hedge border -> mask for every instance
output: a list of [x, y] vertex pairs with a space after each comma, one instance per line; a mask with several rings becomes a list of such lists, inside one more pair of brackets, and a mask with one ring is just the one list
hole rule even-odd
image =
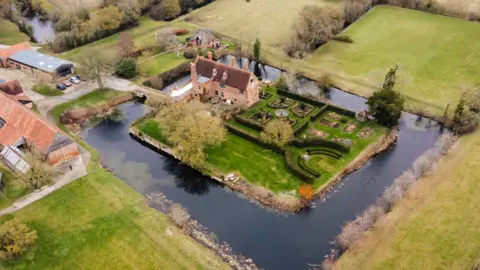
[[323, 146], [328, 148], [332, 148], [339, 151], [343, 153], [348, 153], [350, 152], [350, 148], [342, 144], [328, 140], [323, 139], [319, 138], [309, 139], [300, 139], [296, 138], [292, 141], [292, 145], [302, 148], [312, 146]]
[[284, 148], [274, 145], [266, 143], [256, 136], [253, 135], [247, 132], [240, 128], [235, 126], [228, 123], [226, 123], [225, 126], [227, 130], [241, 137], [259, 145], [266, 148], [271, 150], [279, 154], [284, 155], [286, 150]]
[[313, 175], [306, 171], [305, 171], [293, 160], [292, 155], [292, 151], [286, 149], [285, 154], [285, 158], [287, 165], [287, 166], [293, 174], [297, 176], [304, 181], [311, 184], [315, 179]]
[[310, 121], [313, 122], [317, 121], [328, 109], [329, 106], [328, 105], [324, 105], [324, 106], [320, 108], [318, 112], [310, 116]]
[[235, 121], [246, 126], [254, 129], [259, 131], [263, 131], [264, 127], [262, 124], [254, 120], [252, 120], [243, 116], [239, 115], [238, 115], [236, 116], [235, 117]]
[[319, 176], [320, 178], [321, 174], [312, 169], [307, 166], [305, 159], [300, 156], [297, 157], [297, 162], [300, 168], [309, 173], [318, 178]]
[[328, 151], [325, 149], [322, 150], [314, 151], [309, 152], [309, 155], [321, 155], [330, 157], [335, 159], [339, 159], [343, 156], [340, 154]]
[[309, 127], [309, 123], [310, 122], [306, 121], [304, 123], [300, 125], [300, 127], [295, 130], [293, 134], [294, 134], [295, 137], [299, 135], [305, 130]]

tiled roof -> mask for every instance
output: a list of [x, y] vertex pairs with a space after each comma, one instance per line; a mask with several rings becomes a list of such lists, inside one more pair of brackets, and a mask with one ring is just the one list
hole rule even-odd
[[4, 93], [0, 91], [0, 118], [5, 121], [5, 125], [0, 130], [0, 145], [13, 145], [19, 138], [24, 137], [28, 143], [34, 146], [39, 151], [44, 154], [48, 153], [58, 134], [62, 134], [57, 128], [42, 119], [33, 112]]
[[[210, 78], [214, 81], [222, 83], [242, 90], [246, 90], [248, 86], [252, 73], [248, 71], [220, 63], [214, 61], [203, 57], [197, 56], [195, 63], [196, 67], [196, 71], [199, 76]], [[214, 77], [214, 69], [216, 69], [216, 74]], [[223, 79], [226, 72], [226, 80]]]
[[23, 93], [23, 92], [22, 88], [17, 80], [14, 80], [10, 81], [1, 83], [0, 81], [0, 91], [2, 91], [10, 95], [17, 95]]
[[23, 42], [25, 43], [20, 43], [9, 47], [4, 49], [0, 49], [0, 58], [5, 59], [10, 58], [14, 53], [25, 50], [31, 50], [31, 47], [28, 42]]
[[63, 65], [69, 65], [73, 66], [73, 63], [69, 61], [49, 55], [40, 53], [32, 50], [24, 50], [15, 53], [9, 57], [10, 59], [25, 65], [41, 70], [45, 71], [50, 73], [53, 72]]

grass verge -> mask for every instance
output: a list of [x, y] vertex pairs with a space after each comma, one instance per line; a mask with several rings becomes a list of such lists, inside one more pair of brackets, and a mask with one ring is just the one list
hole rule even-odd
[[385, 218], [381, 219], [359, 244], [353, 247], [341, 257], [337, 265], [336, 269], [389, 269], [393, 268], [410, 269], [472, 269], [474, 265], [480, 258], [480, 236], [477, 231], [480, 224], [480, 218], [477, 214], [480, 210], [480, 198], [477, 193], [480, 188], [477, 169], [480, 163], [480, 132], [462, 138], [451, 152], [437, 167], [437, 171], [423, 179], [410, 192]]
[[2, 29], [0, 32], [0, 44], [8, 45], [12, 45], [18, 43], [24, 42], [29, 40], [29, 37], [25, 34], [21, 32], [17, 26], [13, 23], [7, 20], [0, 18], [0, 29]]
[[0, 172], [2, 175], [2, 180], [4, 184], [4, 188], [2, 193], [0, 195], [0, 209], [7, 207], [17, 199], [27, 194], [33, 190], [30, 186], [21, 180], [17, 177], [0, 162]]
[[32, 87], [32, 90], [44, 96], [59, 96], [64, 94], [63, 92], [51, 86], [43, 84], [37, 84]]

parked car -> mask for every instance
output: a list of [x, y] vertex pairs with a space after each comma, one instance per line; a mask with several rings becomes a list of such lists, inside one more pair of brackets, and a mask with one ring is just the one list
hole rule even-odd
[[68, 87], [72, 86], [72, 83], [68, 80], [66, 80], [62, 82], [66, 87]]
[[78, 84], [80, 83], [80, 80], [76, 77], [78, 76], [72, 76], [74, 77], [70, 77], [69, 80], [71, 83]]
[[67, 87], [63, 84], [62, 83], [58, 83], [57, 85], [56, 83], [56, 87], [58, 90], [62, 90], [60, 91], [66, 90]]

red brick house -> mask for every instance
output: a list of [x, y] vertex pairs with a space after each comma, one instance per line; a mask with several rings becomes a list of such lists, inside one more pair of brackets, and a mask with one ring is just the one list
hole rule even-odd
[[212, 60], [210, 52], [208, 58], [197, 56], [195, 62], [191, 63], [191, 79], [187, 85], [182, 88], [172, 91], [171, 96], [177, 100], [185, 100], [198, 99], [202, 101], [206, 101], [211, 99], [215, 99], [230, 104], [236, 104], [245, 105], [249, 107], [255, 104], [259, 99], [259, 84], [258, 80], [254, 74], [248, 70], [248, 63], [246, 61], [243, 69], [236, 66], [235, 58], [232, 58], [232, 65], [226, 65]]
[[77, 145], [74, 140], [70, 138], [54, 126], [42, 119], [32, 111], [27, 108], [0, 90], [0, 148], [12, 146], [20, 149], [25, 146], [33, 148], [43, 155], [51, 165], [58, 165], [62, 163], [78, 157], [80, 153]]
[[32, 50], [32, 48], [28, 42], [23, 42], [25, 43], [21, 43], [2, 49], [0, 49], [0, 67], [6, 68], [10, 67], [8, 60], [12, 55], [20, 51], [27, 50]]

